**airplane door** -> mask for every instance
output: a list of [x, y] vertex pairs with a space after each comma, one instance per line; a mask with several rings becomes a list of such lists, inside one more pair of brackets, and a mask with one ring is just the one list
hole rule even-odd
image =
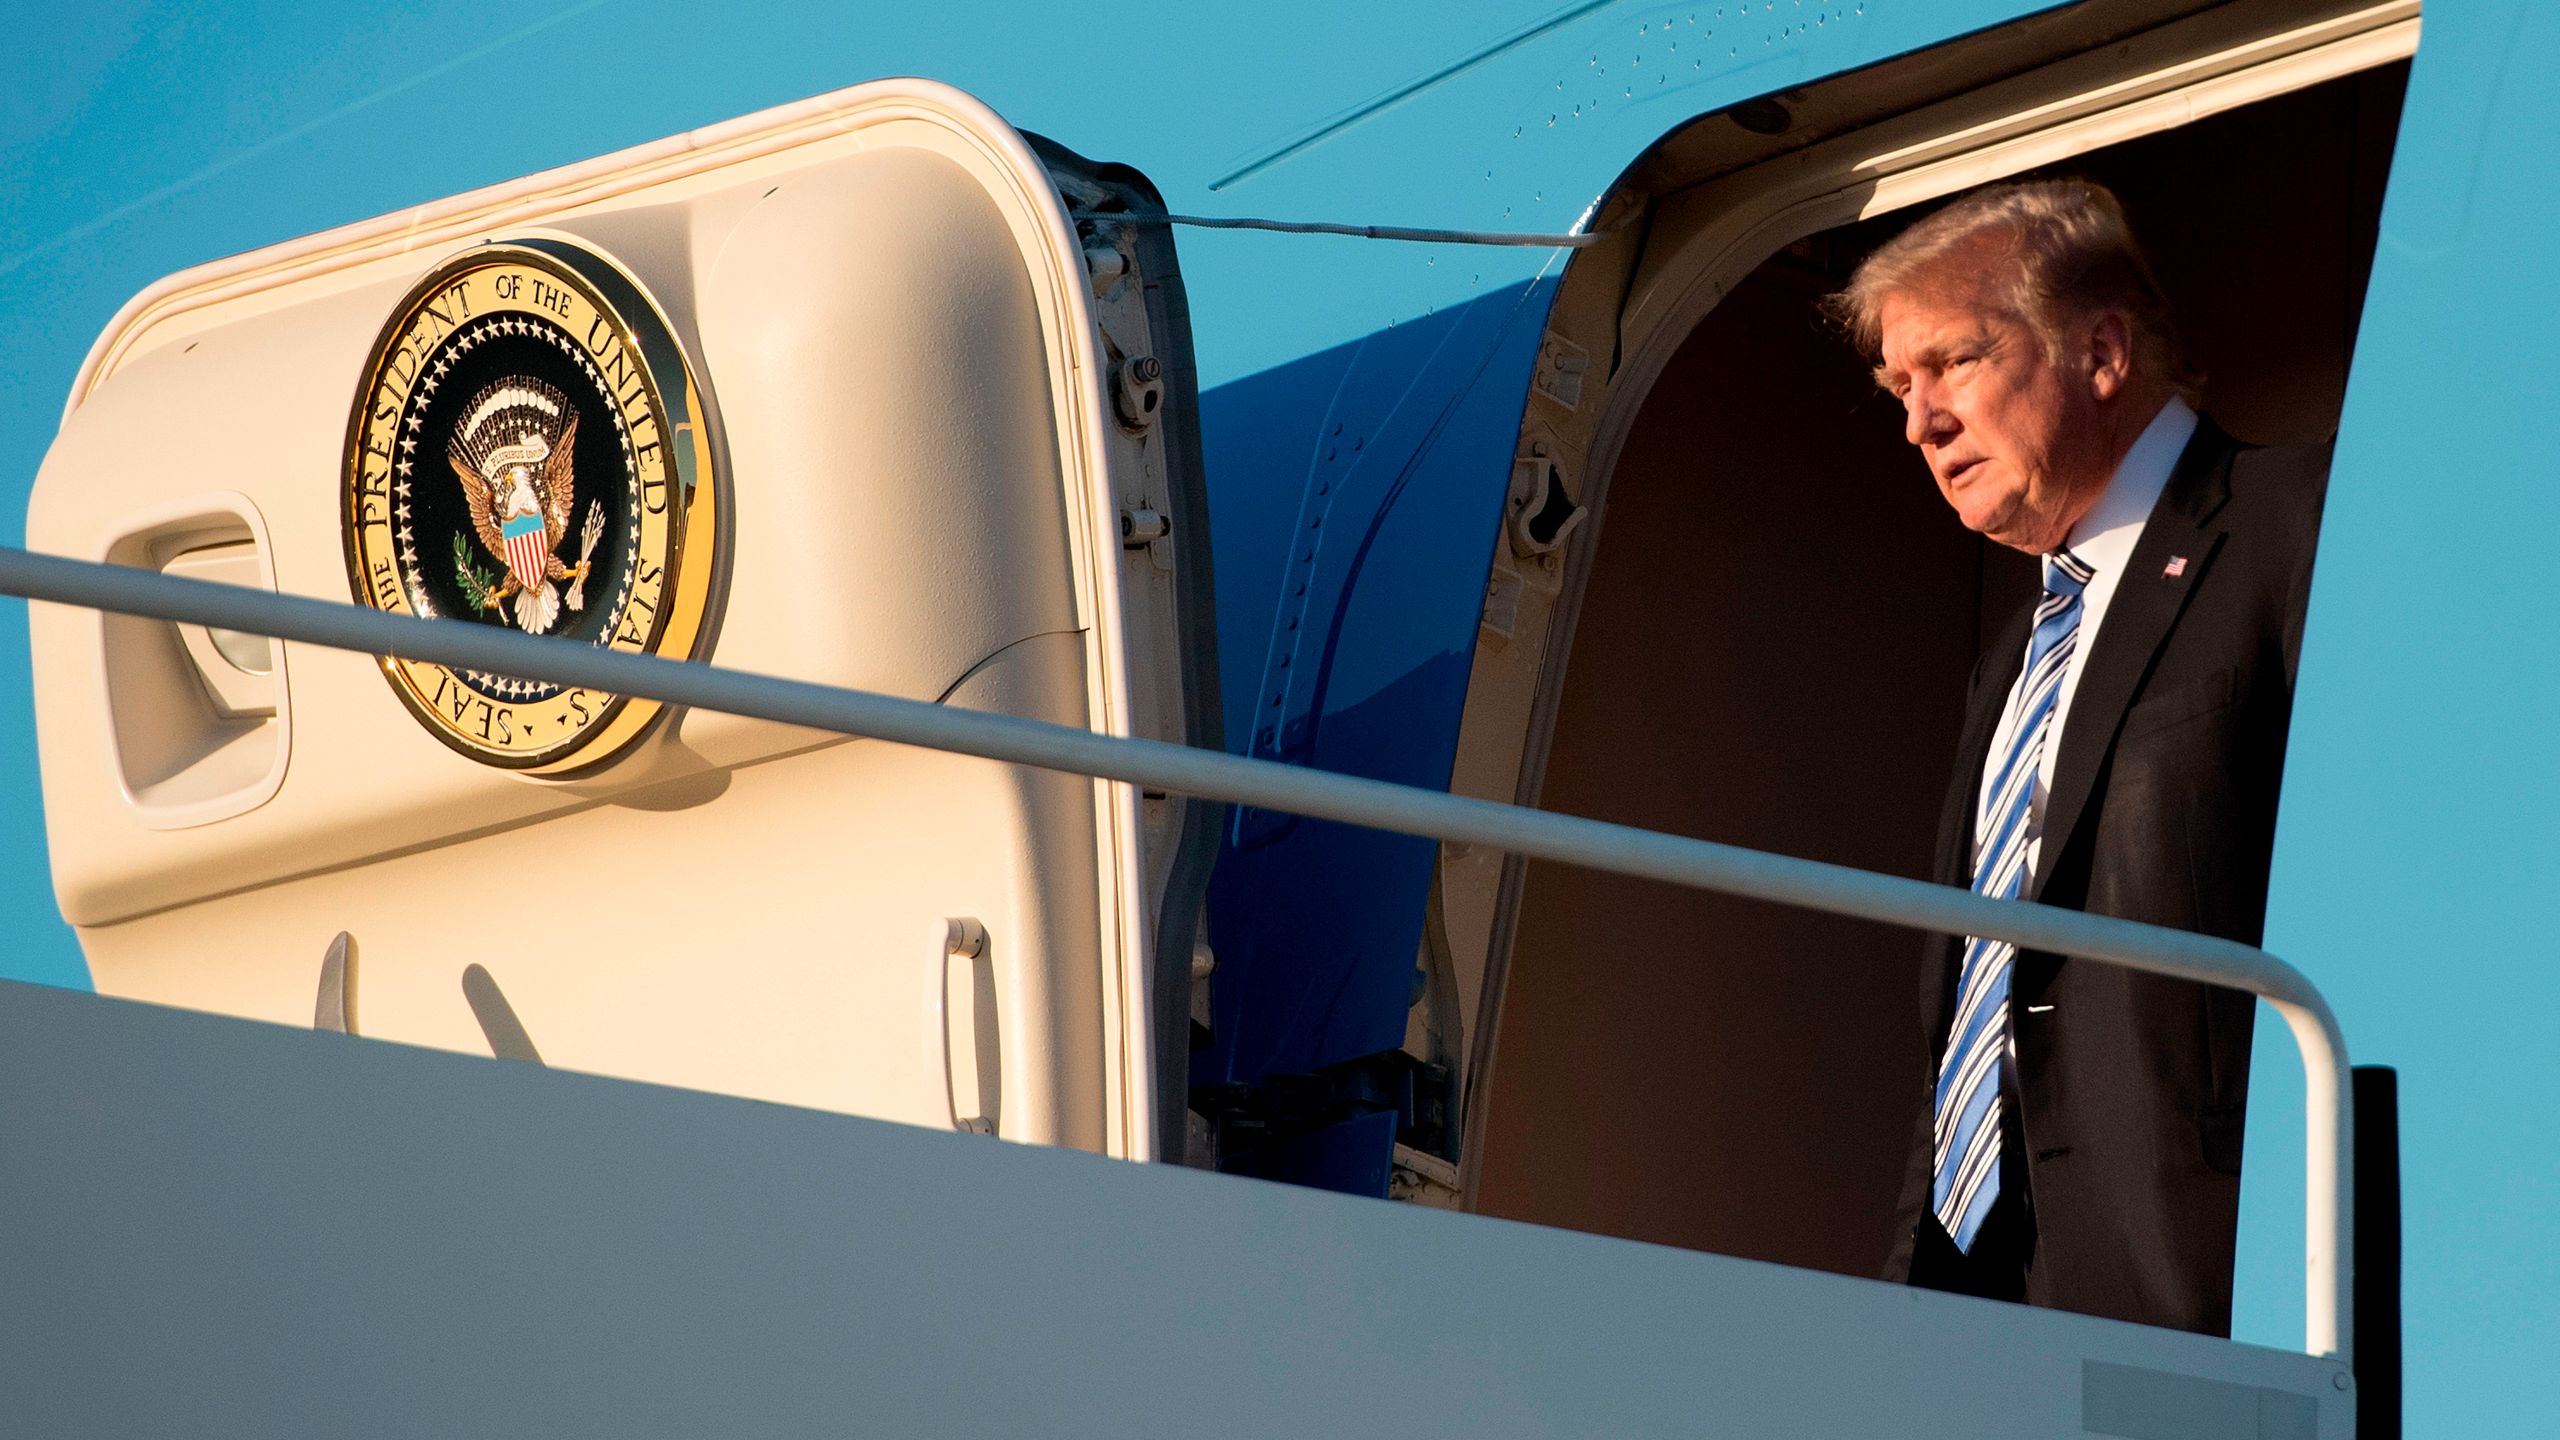
[[[1166, 228], [1106, 218], [1161, 206], [1143, 178], [1020, 135], [974, 99], [927, 81], [878, 82], [174, 276], [132, 301], [94, 348], [30, 503], [30, 547], [1152, 738], [1216, 744], [1207, 546], [1186, 313]], [[446, 1048], [1150, 1159], [1179, 1126], [1190, 947], [1216, 822], [1198, 807], [1113, 784], [498, 677], [37, 606], [33, 638], [46, 806], [58, 896], [102, 992]]]

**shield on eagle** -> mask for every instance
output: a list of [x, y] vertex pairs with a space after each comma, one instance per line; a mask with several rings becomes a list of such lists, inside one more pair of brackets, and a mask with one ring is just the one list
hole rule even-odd
[[509, 517], [501, 526], [505, 560], [511, 574], [522, 589], [531, 590], [545, 582], [545, 560], [549, 552], [543, 518], [538, 512]]
[[561, 614], [561, 594], [554, 581], [571, 581], [568, 608], [583, 609], [584, 583], [604, 520], [591, 499], [577, 564], [567, 565], [556, 554], [568, 528], [573, 498], [577, 414], [562, 391], [539, 379], [518, 374], [490, 384], [472, 398], [453, 434], [448, 459], [464, 490], [474, 530], [484, 548], [504, 565], [504, 576], [493, 585], [479, 580], [466, 555], [457, 555], [457, 574], [473, 606], [510, 613], [521, 630], [546, 633]]

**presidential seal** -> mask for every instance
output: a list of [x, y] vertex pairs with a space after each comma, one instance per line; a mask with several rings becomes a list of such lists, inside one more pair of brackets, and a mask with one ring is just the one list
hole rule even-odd
[[[480, 247], [440, 266], [410, 291], [371, 351], [350, 424], [344, 483], [345, 553], [358, 600], [392, 612], [502, 626], [625, 650], [689, 657], [702, 627], [716, 538], [718, 493], [694, 379], [663, 321], [630, 281], [600, 258], [561, 242], [537, 240]], [[656, 715], [656, 702], [388, 657], [380, 662], [396, 693], [438, 738], [478, 761], [521, 770], [556, 771], [593, 765], [629, 745]]]

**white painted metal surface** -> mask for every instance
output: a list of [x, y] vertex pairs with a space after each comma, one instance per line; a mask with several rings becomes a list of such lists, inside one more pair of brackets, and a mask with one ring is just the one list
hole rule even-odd
[[0, 1405], [14, 1434], [239, 1437], [530, 1435], [628, 1440], [847, 1435], [1331, 1437], [1335, 1435], [2121, 1437], [2143, 1440], [2346, 1440], [2354, 1391], [2342, 1363], [2134, 1325], [1161, 1166], [1151, 1166], [7, 984], [0, 1005]]
[[[238, 535], [275, 591], [342, 601], [350, 592], [334, 490], [368, 344], [420, 274], [488, 239], [554, 238], [603, 256], [648, 297], [700, 379], [724, 483], [712, 621], [697, 653], [737, 667], [1123, 734], [1182, 736], [1180, 680], [1158, 640], [1174, 626], [1171, 553], [1123, 550], [1118, 518], [1160, 478], [1162, 441], [1116, 421], [1105, 349], [1149, 353], [1140, 276], [1098, 287], [1051, 170], [1001, 118], [948, 86], [884, 81], [183, 273], [138, 296], [98, 340], [34, 491], [27, 531], [34, 549], [159, 568]], [[384, 1038], [473, 1050], [484, 1042], [453, 988], [464, 964], [485, 963], [548, 1058], [579, 1068], [930, 1124], [950, 1116], [939, 954], [924, 937], [956, 914], [984, 920], [999, 1026], [1003, 1134], [1144, 1159], [1155, 1155], [1146, 1000], [1159, 864], [1134, 790], [1084, 777], [995, 769], [707, 711], [675, 718], [602, 771], [538, 779], [461, 760], [413, 720], [366, 656], [309, 651], [280, 658], [272, 716], [224, 717], [192, 701], [201, 658], [128, 619], [45, 611], [32, 626], [47, 817], [57, 894], [102, 991], [290, 1022], [310, 1014], [308, 957], [345, 929], [364, 955], [358, 1027]]]

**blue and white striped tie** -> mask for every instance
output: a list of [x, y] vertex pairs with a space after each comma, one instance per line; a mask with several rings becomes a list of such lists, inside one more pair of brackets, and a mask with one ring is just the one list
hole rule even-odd
[[[2010, 981], [2016, 947], [2005, 942], [1967, 936], [1960, 972], [1956, 1009], [1935, 1087], [1933, 1210], [1959, 1250], [1969, 1253], [2001, 1189], [2001, 1063], [2011, 1048]], [[2061, 687], [2073, 653], [2090, 569], [2066, 550], [2044, 556], [2044, 596], [2036, 612], [2013, 721], [1999, 753], [2000, 765], [1981, 792], [1974, 824], [1973, 892], [1996, 898], [2017, 898], [2025, 884], [2035, 783]]]

